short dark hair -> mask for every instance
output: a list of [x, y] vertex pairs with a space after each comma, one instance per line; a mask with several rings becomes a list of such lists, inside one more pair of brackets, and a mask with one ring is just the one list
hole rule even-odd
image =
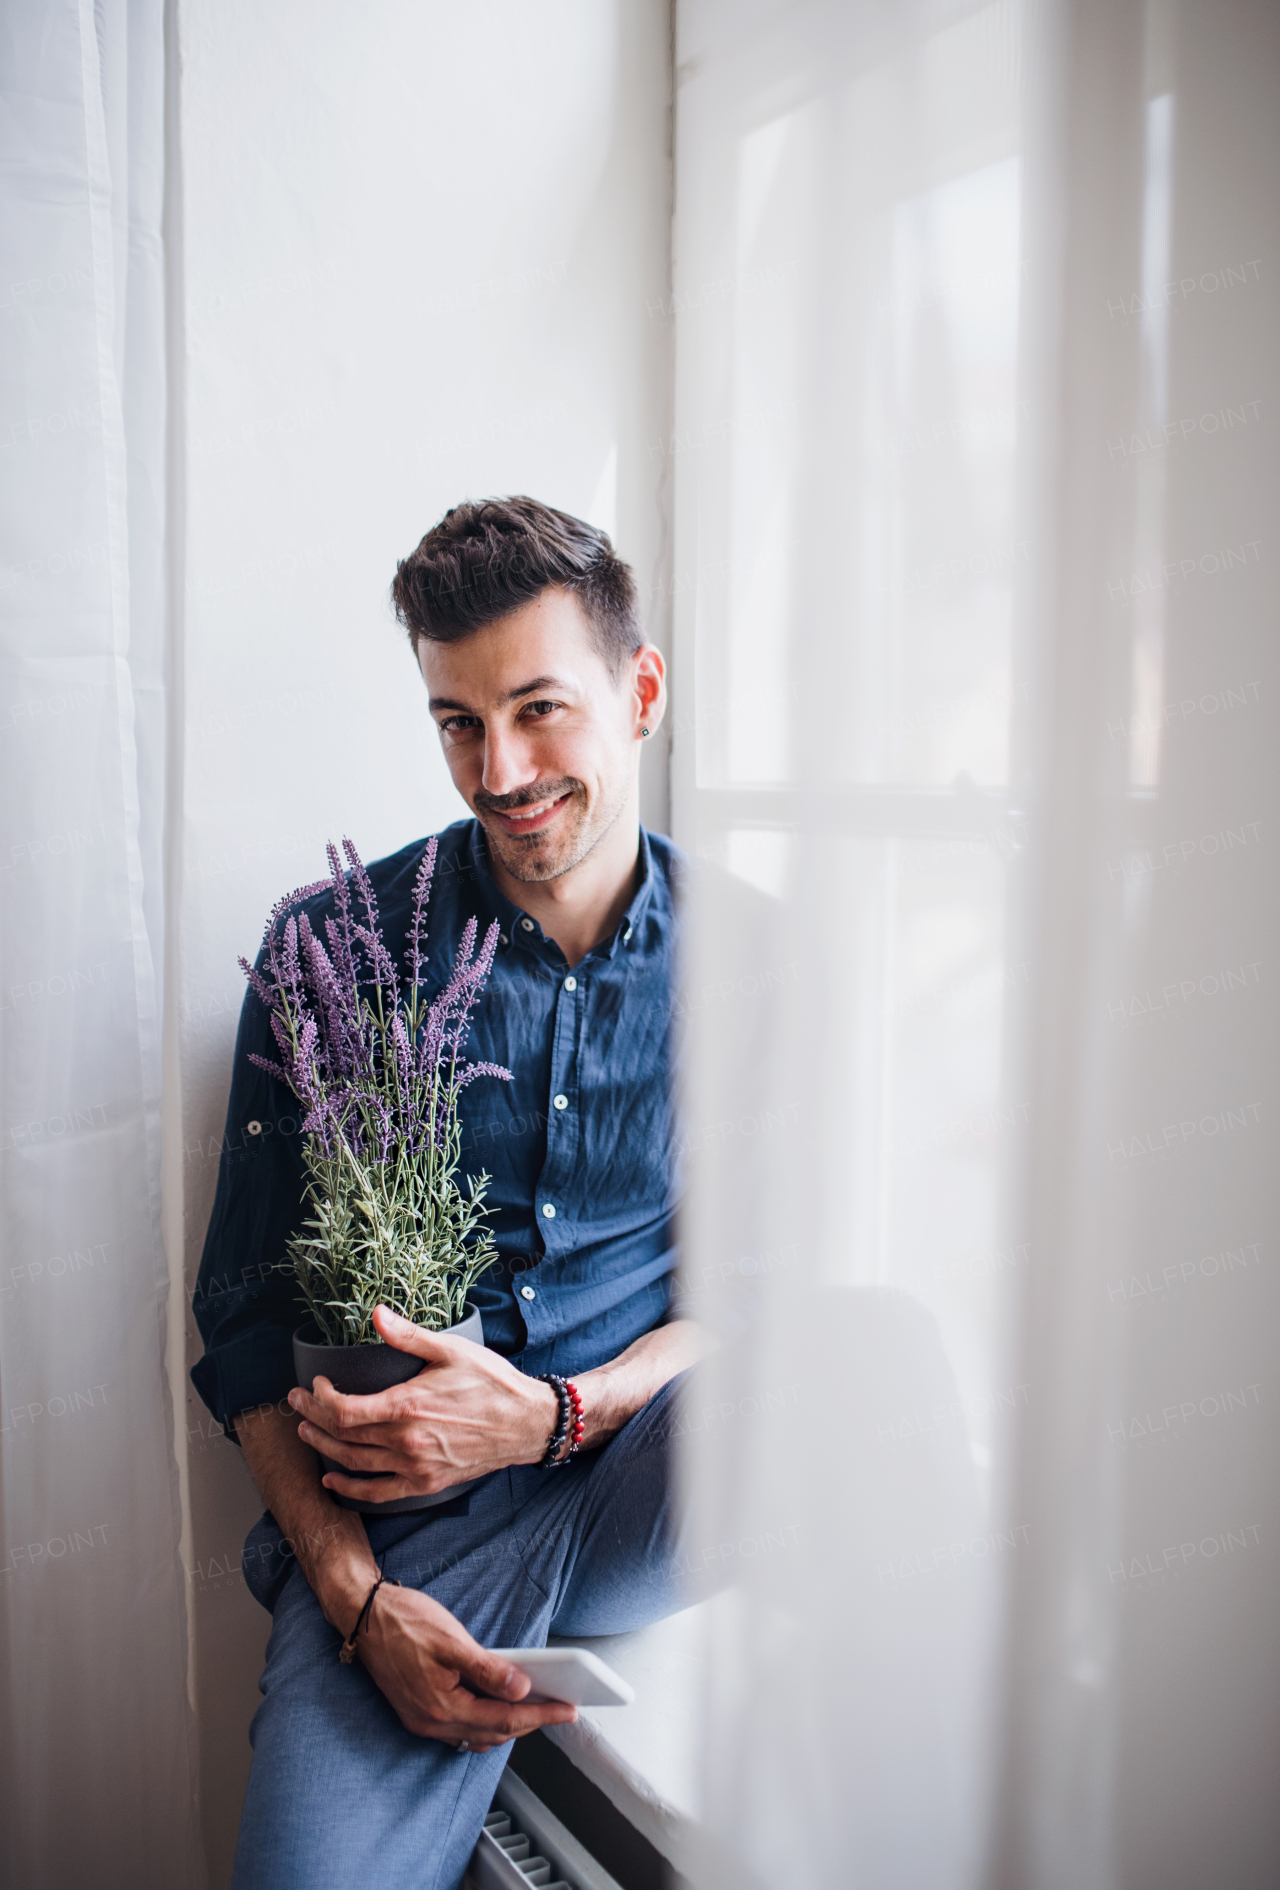
[[419, 639], [448, 643], [460, 640], [528, 603], [552, 586], [563, 589], [580, 598], [598, 649], [616, 679], [628, 657], [641, 646], [635, 582], [629, 566], [616, 555], [607, 534], [585, 522], [524, 495], [464, 503], [450, 509], [398, 566], [391, 590], [396, 613], [416, 653]]

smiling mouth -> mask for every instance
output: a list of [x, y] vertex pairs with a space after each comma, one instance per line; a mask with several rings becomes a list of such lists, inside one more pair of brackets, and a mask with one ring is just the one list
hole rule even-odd
[[489, 817], [499, 823], [503, 831], [514, 836], [525, 835], [541, 830], [550, 822], [571, 797], [571, 793], [567, 791], [560, 796], [535, 803], [530, 806], [511, 811], [489, 810]]

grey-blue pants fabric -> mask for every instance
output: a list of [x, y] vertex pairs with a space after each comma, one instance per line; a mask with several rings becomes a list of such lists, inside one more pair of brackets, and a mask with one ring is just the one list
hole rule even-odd
[[[408, 1733], [360, 1663], [340, 1664], [339, 1642], [271, 1517], [263, 1516], [245, 1543], [244, 1569], [250, 1588], [274, 1614], [258, 1708], [250, 1730], [253, 1758], [236, 1855], [233, 1890], [455, 1890], [463, 1875], [511, 1747], [473, 1755]], [[607, 1445], [551, 1472], [522, 1466], [493, 1474], [468, 1495], [422, 1515], [366, 1520], [373, 1552], [389, 1577], [432, 1594], [486, 1647], [542, 1646], [549, 1635], [592, 1636], [640, 1628], [682, 1606], [680, 1521], [671, 1472], [672, 1440], [683, 1374], [661, 1390]]]

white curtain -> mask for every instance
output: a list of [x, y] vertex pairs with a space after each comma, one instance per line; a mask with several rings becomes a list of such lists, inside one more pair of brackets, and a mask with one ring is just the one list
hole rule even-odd
[[709, 1588], [699, 1883], [910, 1890], [1258, 1887], [1280, 1880], [1276, 1519], [1275, 980], [1274, 530], [1280, 475], [1269, 396], [1275, 366], [1280, 18], [1258, 4], [739, 5], [685, 0], [677, 7], [675, 831], [706, 863], [684, 999], [696, 1045], [687, 1105], [689, 1285], [726, 1336], [685, 1452], [703, 1520], [687, 1572]]
[[[382, 369], [382, 263], [348, 159], [369, 148], [368, 203], [417, 205], [420, 101], [350, 62], [351, 13], [299, 9], [313, 85], [347, 99], [361, 132], [345, 145], [311, 109], [287, 18], [188, 8], [193, 356], [188, 650], [201, 684], [186, 741], [188, 1114], [178, 1139], [197, 1248], [236, 999], [231, 971], [296, 848], [301, 864], [355, 789], [336, 775], [298, 834], [254, 827], [263, 800], [287, 808], [303, 731], [258, 782], [259, 723], [315, 707], [286, 693], [323, 623], [323, 673], [306, 679], [338, 732], [350, 685], [349, 624], [412, 537], [463, 488], [527, 488], [609, 519], [676, 614], [674, 789], [677, 835], [708, 864], [683, 996], [696, 1050], [687, 1107], [690, 1285], [727, 1338], [687, 1452], [702, 1517], [687, 1572], [709, 1588], [699, 1882], [1046, 1890], [1260, 1890], [1280, 1876], [1271, 1800], [1277, 1760], [1274, 1150], [1273, 549], [1277, 14], [1268, 3], [748, 4], [679, 0], [674, 296], [658, 277], [656, 16], [619, 9], [644, 44], [572, 14], [562, 45], [602, 32], [597, 63], [548, 58], [572, 82], [539, 199], [563, 219], [513, 261], [447, 186], [476, 253], [443, 288], [425, 251], [399, 304], [403, 349], [480, 350], [447, 396], [424, 383], [408, 435], [392, 385], [324, 405], [331, 334], [289, 297], [341, 308], [343, 361]], [[197, 1883], [178, 1475], [165, 1352], [177, 1353], [158, 1210], [166, 784], [164, 54], [160, 0], [49, 0], [9, 8], [0, 31], [4, 491], [0, 666], [3, 1147], [0, 1362], [4, 1727], [0, 1876], [31, 1888]], [[211, 1867], [225, 1875], [260, 1626], [229, 1573], [252, 1492], [197, 1417], [193, 1546]], [[286, 95], [313, 138], [288, 215], [233, 182], [268, 132], [292, 145]], [[397, 843], [417, 766], [408, 694], [362, 818]], [[459, 15], [397, 9], [422, 71], [493, 74], [432, 34]], [[675, 424], [658, 440], [661, 322], [675, 310]], [[335, 590], [329, 564], [353, 537], [338, 461], [359, 469], [361, 545]], [[676, 493], [674, 582], [656, 549], [667, 475]], [[279, 588], [301, 561], [314, 575], [283, 636]], [[599, 346], [607, 366], [570, 396], [567, 368]], [[435, 113], [440, 177], [464, 135]], [[550, 120], [515, 80], [533, 150]], [[367, 632], [362, 703], [383, 688]], [[472, 381], [498, 404], [471, 422]]]
[[6, 1883], [60, 1890], [73, 1883], [176, 1886], [195, 1881], [178, 1492], [166, 1363], [168, 1277], [159, 1226], [165, 617], [164, 45], [160, 0], [55, 0], [8, 9], [0, 33], [2, 247], [3, 558], [0, 562], [0, 766], [3, 770], [3, 1244], [0, 1295], [5, 1740], [0, 1777], [0, 1873]]

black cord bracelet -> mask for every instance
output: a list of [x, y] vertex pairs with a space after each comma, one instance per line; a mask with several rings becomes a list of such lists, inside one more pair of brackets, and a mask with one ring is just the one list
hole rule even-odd
[[386, 1577], [384, 1572], [380, 1570], [348, 1639], [344, 1641], [339, 1651], [339, 1659], [342, 1664], [351, 1664], [355, 1658], [357, 1637], [362, 1627], [367, 1626], [374, 1599], [381, 1586], [385, 1584], [402, 1585], [393, 1578]]

